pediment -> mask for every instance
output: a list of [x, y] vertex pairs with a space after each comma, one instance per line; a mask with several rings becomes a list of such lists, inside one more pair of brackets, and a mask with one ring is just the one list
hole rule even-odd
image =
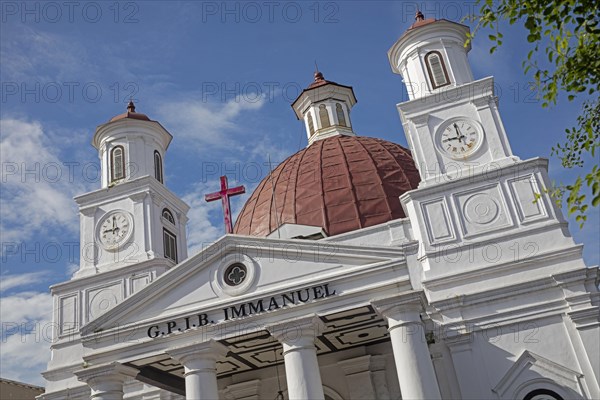
[[526, 349], [509, 369], [492, 390], [498, 394], [500, 399], [508, 399], [523, 398], [529, 392], [534, 389], [547, 389], [559, 394], [564, 398], [582, 398], [582, 389], [580, 380], [584, 374], [573, 370], [527, 350]]
[[[401, 248], [368, 247], [322, 242], [285, 239], [255, 238], [233, 235], [228, 235], [171, 269], [155, 281], [81, 329], [82, 336], [127, 325], [147, 325], [155, 321], [162, 321], [196, 313], [222, 309], [231, 305], [268, 297], [278, 293], [300, 290], [306, 291], [298, 295], [301, 299], [307, 296], [318, 298], [325, 295], [328, 289], [323, 284], [344, 279], [350, 279], [354, 276], [386, 268], [394, 268], [394, 273], [408, 276], [404, 254]], [[231, 270], [232, 265], [240, 265], [240, 270]], [[225, 278], [226, 273], [231, 279]]]

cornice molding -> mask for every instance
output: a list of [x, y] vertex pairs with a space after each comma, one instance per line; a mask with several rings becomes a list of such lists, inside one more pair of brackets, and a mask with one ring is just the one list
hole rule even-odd
[[139, 195], [140, 196], [149, 193], [163, 198], [185, 213], [189, 211], [190, 206], [153, 177], [148, 175], [136, 179], [124, 182], [109, 188], [105, 188], [77, 196], [74, 199], [81, 209], [93, 206], [99, 206], [119, 200]]

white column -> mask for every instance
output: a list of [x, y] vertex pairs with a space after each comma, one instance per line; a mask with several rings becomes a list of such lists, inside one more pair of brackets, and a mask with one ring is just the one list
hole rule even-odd
[[317, 316], [312, 315], [299, 319], [291, 320], [267, 327], [268, 331], [282, 344], [285, 366], [288, 395], [289, 400], [325, 400], [317, 357], [317, 350], [315, 344], [315, 338], [323, 331], [324, 325]]
[[429, 350], [426, 342], [423, 323], [420, 318], [420, 314], [426, 301], [422, 292], [410, 292], [396, 297], [372, 302], [373, 306], [387, 319], [391, 343], [403, 400], [422, 399], [435, 400], [441, 398]]
[[122, 400], [124, 394], [123, 389], [123, 385], [125, 381], [136, 376], [139, 372], [137, 369], [125, 366], [115, 362], [110, 364], [91, 367], [74, 372], [79, 380], [87, 383], [91, 390], [90, 399], [97, 400]]
[[186, 394], [186, 399], [191, 400], [215, 400], [219, 399], [216, 372], [216, 361], [218, 358], [226, 355], [228, 351], [227, 347], [213, 340], [206, 342], [198, 343], [188, 346], [172, 349], [167, 352], [171, 357], [181, 363], [184, 367], [184, 371]]

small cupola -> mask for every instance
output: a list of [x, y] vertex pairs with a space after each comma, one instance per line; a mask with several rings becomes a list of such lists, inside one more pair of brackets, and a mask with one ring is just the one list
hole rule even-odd
[[107, 188], [148, 175], [152, 176], [161, 183], [164, 183], [163, 159], [173, 136], [158, 122], [150, 119], [147, 115], [137, 112], [135, 104], [131, 100], [127, 106], [126, 112], [113, 117], [106, 123], [98, 126], [92, 140], [92, 144], [98, 151], [101, 164], [102, 187]]
[[293, 103], [292, 106], [298, 119], [304, 121], [309, 145], [318, 140], [337, 135], [356, 136], [352, 129], [350, 115], [350, 111], [357, 101], [353, 91], [352, 87], [338, 84], [334, 82], [326, 80], [321, 72], [316, 71], [314, 75], [314, 80], [298, 97]]
[[424, 14], [418, 11], [415, 17], [415, 21], [388, 51], [389, 62], [394, 73], [401, 75], [406, 86], [410, 100], [416, 99], [440, 92], [446, 89], [462, 85], [473, 81], [473, 75], [466, 55], [471, 49], [470, 45], [464, 46], [470, 28], [464, 25], [443, 19], [437, 20], [433, 18], [425, 19]]

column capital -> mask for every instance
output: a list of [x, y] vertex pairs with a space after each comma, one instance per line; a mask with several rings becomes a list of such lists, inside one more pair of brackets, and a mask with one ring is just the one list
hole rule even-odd
[[228, 348], [222, 344], [212, 339], [208, 341], [196, 343], [189, 345], [170, 349], [165, 352], [184, 366], [184, 373], [186, 392], [186, 399], [203, 400], [213, 400], [219, 398], [219, 394], [217, 380], [217, 371], [216, 360], [220, 357], [225, 356], [228, 352]]
[[427, 299], [423, 291], [408, 291], [392, 297], [371, 301], [371, 305], [382, 315], [388, 318], [393, 317], [397, 320], [400, 315], [401, 319], [407, 322], [420, 322], [419, 313], [425, 311], [425, 308], [428, 303]]
[[229, 351], [228, 347], [212, 339], [208, 341], [196, 343], [189, 345], [170, 349], [166, 351], [172, 358], [184, 365], [184, 367], [192, 361], [199, 359], [216, 361], [216, 359], [226, 356]]
[[393, 297], [370, 302], [387, 320], [397, 373], [403, 399], [425, 399], [437, 400], [441, 399], [436, 377], [424, 332], [424, 326], [419, 314], [424, 311], [427, 301], [423, 291], [408, 291]]
[[324, 396], [317, 355], [317, 349], [315, 345], [315, 339], [323, 332], [325, 325], [315, 313], [301, 318], [292, 319], [264, 327], [282, 344], [288, 390], [288, 399], [293, 400], [302, 400], [306, 399], [323, 400]]
[[308, 345], [314, 347], [314, 340], [325, 330], [325, 325], [315, 313], [307, 316], [283, 321], [275, 324], [269, 325], [265, 327], [271, 334], [274, 337], [283, 344], [292, 347], [303, 347]]
[[107, 382], [105, 381], [121, 382], [121, 383], [130, 378], [135, 378], [139, 372], [138, 370], [132, 367], [126, 366], [117, 362], [113, 362], [111, 363], [102, 365], [92, 366], [74, 372], [79, 381], [86, 382], [91, 386], [97, 382]]
[[474, 340], [474, 333], [466, 329], [461, 331], [458, 330], [454, 331], [445, 331], [447, 332], [444, 336], [444, 342], [447, 346], [451, 353], [454, 353], [462, 351], [470, 350], [472, 343]]
[[91, 366], [74, 372], [78, 379], [86, 383], [90, 387], [91, 391], [90, 399], [107, 400], [123, 400], [123, 385], [126, 380], [136, 377], [139, 372], [137, 369], [123, 365], [114, 361], [113, 363], [95, 366]]

